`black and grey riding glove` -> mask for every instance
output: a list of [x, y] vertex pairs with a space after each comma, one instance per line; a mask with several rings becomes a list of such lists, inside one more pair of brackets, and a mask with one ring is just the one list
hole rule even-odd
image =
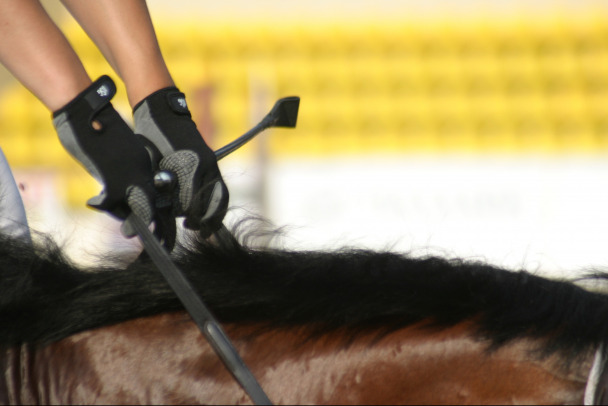
[[228, 190], [221, 176], [214, 153], [206, 144], [191, 117], [184, 94], [174, 87], [169, 87], [155, 92], [141, 101], [134, 109], [135, 132], [142, 135], [154, 145], [160, 153], [159, 169], [173, 172], [177, 178], [177, 185], [174, 192], [173, 208], [175, 216], [185, 216], [184, 226], [190, 229], [199, 230], [204, 235], [208, 235], [220, 228], [227, 209], [229, 197]]
[[154, 212], [154, 198], [153, 173], [150, 158], [141, 139], [137, 137], [109, 102], [117, 91], [114, 82], [107, 76], [102, 76], [67, 105], [53, 114], [53, 121], [61, 142], [68, 152], [86, 168], [88, 172], [100, 182], [104, 188], [101, 194], [90, 199], [87, 204], [94, 208], [106, 211], [120, 219], [126, 219], [122, 227], [122, 233], [129, 237], [134, 236], [135, 232], [128, 218], [131, 213], [135, 213], [147, 224], [151, 223]]

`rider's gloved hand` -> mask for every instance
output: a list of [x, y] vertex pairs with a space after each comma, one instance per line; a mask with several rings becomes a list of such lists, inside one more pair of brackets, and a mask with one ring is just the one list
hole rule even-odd
[[135, 132], [142, 135], [158, 149], [162, 158], [158, 164], [159, 169], [172, 171], [177, 176], [177, 184], [174, 194], [173, 206], [176, 216], [186, 216], [184, 224], [187, 228], [200, 231], [203, 235], [207, 236], [220, 228], [227, 209], [229, 197], [228, 190], [221, 176], [214, 152], [207, 146], [192, 119], [183, 93], [173, 86], [153, 93], [136, 105], [134, 109]]
[[141, 139], [137, 137], [109, 102], [116, 92], [115, 83], [107, 76], [102, 76], [64, 107], [53, 113], [53, 121], [61, 142], [74, 158], [78, 160], [104, 187], [101, 194], [90, 199], [87, 204], [94, 208], [106, 211], [120, 219], [126, 219], [121, 228], [124, 235], [131, 237], [136, 234], [130, 222], [129, 215], [134, 212], [147, 224], [151, 223], [154, 212], [154, 198], [153, 173], [150, 158]]

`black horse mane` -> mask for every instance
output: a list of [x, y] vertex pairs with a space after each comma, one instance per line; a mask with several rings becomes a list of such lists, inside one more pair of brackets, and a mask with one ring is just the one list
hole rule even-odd
[[[228, 323], [257, 323], [268, 326], [316, 326], [319, 332], [340, 328], [392, 330], [423, 321], [433, 326], [449, 326], [467, 320], [475, 320], [480, 337], [489, 339], [495, 347], [520, 337], [547, 338], [547, 352], [563, 351], [569, 353], [588, 350], [608, 337], [608, 296], [587, 291], [570, 282], [546, 279], [523, 271], [510, 271], [479, 263], [430, 257], [414, 258], [395, 253], [348, 249], [331, 252], [296, 252], [281, 250], [248, 248], [237, 243], [222, 248], [198, 239], [179, 249], [175, 259], [220, 321]], [[24, 343], [48, 343], [88, 329], [164, 312], [181, 310], [182, 306], [149, 260], [141, 259], [122, 269], [115, 267], [79, 269], [64, 258], [60, 249], [49, 241], [34, 248], [5, 236], [0, 236], [0, 344], [6, 346]]]

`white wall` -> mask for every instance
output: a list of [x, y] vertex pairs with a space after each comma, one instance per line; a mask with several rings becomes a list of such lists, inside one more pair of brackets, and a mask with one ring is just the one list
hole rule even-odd
[[[281, 161], [272, 163], [268, 169], [268, 215], [278, 226], [288, 226], [287, 237], [282, 242], [285, 246], [301, 249], [339, 247], [350, 245], [378, 249], [389, 248], [418, 255], [435, 254], [485, 260], [497, 265], [535, 270], [556, 274], [570, 274], [582, 271], [585, 267], [608, 265], [608, 156], [405, 156], [381, 156], [362, 159], [338, 158]], [[235, 180], [228, 170], [227, 175], [231, 182]]]

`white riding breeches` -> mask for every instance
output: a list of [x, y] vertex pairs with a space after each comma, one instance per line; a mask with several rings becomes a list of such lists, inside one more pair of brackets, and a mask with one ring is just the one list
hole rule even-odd
[[16, 238], [25, 240], [26, 242], [31, 243], [31, 237], [24, 206], [20, 193], [6, 158], [2, 150], [0, 148], [0, 234], [8, 235]]

